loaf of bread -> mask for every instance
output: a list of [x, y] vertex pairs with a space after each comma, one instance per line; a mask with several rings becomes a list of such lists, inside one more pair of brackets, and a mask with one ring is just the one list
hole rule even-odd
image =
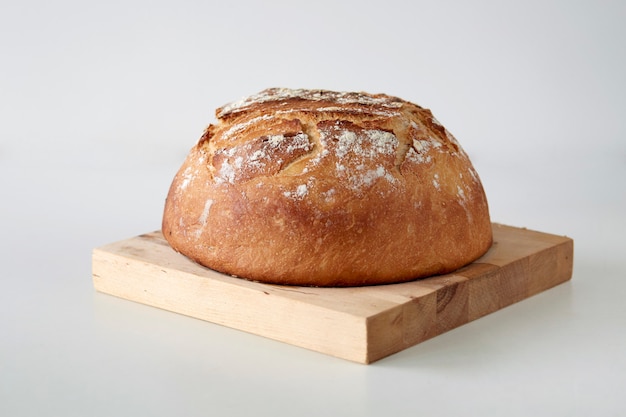
[[330, 91], [274, 88], [216, 109], [217, 123], [209, 125], [175, 176], [167, 197], [163, 219], [163, 235], [174, 249], [202, 265], [224, 273], [260, 282], [309, 286], [354, 286], [403, 282], [431, 275], [451, 272], [475, 260], [486, 252], [493, 241], [486, 197], [478, 176], [466, 154], [452, 135], [435, 119], [430, 111], [401, 99], [381, 94], [345, 93]]

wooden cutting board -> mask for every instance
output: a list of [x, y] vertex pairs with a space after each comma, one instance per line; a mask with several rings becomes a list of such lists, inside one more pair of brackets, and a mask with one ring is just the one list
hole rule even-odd
[[318, 288], [271, 285], [252, 282], [222, 274], [198, 265], [172, 250], [159, 231], [145, 234], [94, 249], [92, 259], [94, 287], [101, 292], [252, 333], [360, 363], [371, 363], [571, 279], [573, 263], [573, 239], [499, 224], [493, 224], [494, 243], [488, 253], [473, 263], [453, 273], [400, 284], [350, 288]]

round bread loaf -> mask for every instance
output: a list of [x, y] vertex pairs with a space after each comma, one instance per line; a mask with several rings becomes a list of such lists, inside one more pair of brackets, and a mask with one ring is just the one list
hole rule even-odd
[[173, 180], [166, 202], [163, 220], [163, 234], [173, 248], [200, 264], [223, 273], [261, 282], [310, 286], [354, 286], [403, 282], [431, 275], [450, 272], [472, 262], [485, 253], [493, 241], [487, 202], [481, 182], [466, 154], [452, 135], [425, 109], [401, 99], [381, 94], [345, 93], [317, 90], [269, 89], [216, 110], [217, 124], [209, 125]]

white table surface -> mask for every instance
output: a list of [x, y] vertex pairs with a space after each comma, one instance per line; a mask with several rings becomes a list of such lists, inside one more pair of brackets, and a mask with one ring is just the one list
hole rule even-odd
[[[626, 415], [626, 253], [623, 238], [626, 227], [626, 56], [625, 7], [619, 2], [520, 2], [516, 4], [453, 2], [236, 2], [218, 5], [208, 2], [77, 2], [10, 1], [0, 3], [0, 391], [0, 416], [71, 416], [340, 415], [617, 416]], [[464, 146], [483, 180], [495, 221], [575, 238], [574, 280], [366, 367], [365, 366], [97, 293], [91, 285], [91, 248], [159, 228], [165, 194], [177, 167], [220, 105], [271, 86], [303, 87], [387, 92], [427, 106]]]

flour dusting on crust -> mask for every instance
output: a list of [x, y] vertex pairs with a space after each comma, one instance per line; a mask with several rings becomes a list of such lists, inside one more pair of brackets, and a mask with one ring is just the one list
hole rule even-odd
[[[305, 174], [314, 179], [317, 171], [325, 166], [334, 166], [336, 178], [341, 178], [340, 185], [360, 194], [382, 180], [394, 188], [401, 183], [399, 167], [405, 161], [410, 164], [433, 164], [440, 154], [448, 153], [457, 157], [466, 157], [456, 140], [429, 111], [391, 96], [316, 90], [272, 88], [224, 106], [216, 111], [220, 123], [217, 127], [220, 142], [215, 144], [212, 171], [215, 184], [228, 185], [264, 176], [272, 176], [298, 162], [298, 168], [289, 172]], [[315, 190], [315, 184], [310, 183], [297, 185], [282, 191], [284, 197], [301, 200]], [[441, 191], [441, 180], [436, 173], [431, 182], [435, 190]], [[189, 173], [184, 173], [182, 189], [189, 184]], [[469, 174], [474, 183], [478, 177], [470, 167]], [[461, 201], [466, 196], [461, 192], [456, 195]]]

